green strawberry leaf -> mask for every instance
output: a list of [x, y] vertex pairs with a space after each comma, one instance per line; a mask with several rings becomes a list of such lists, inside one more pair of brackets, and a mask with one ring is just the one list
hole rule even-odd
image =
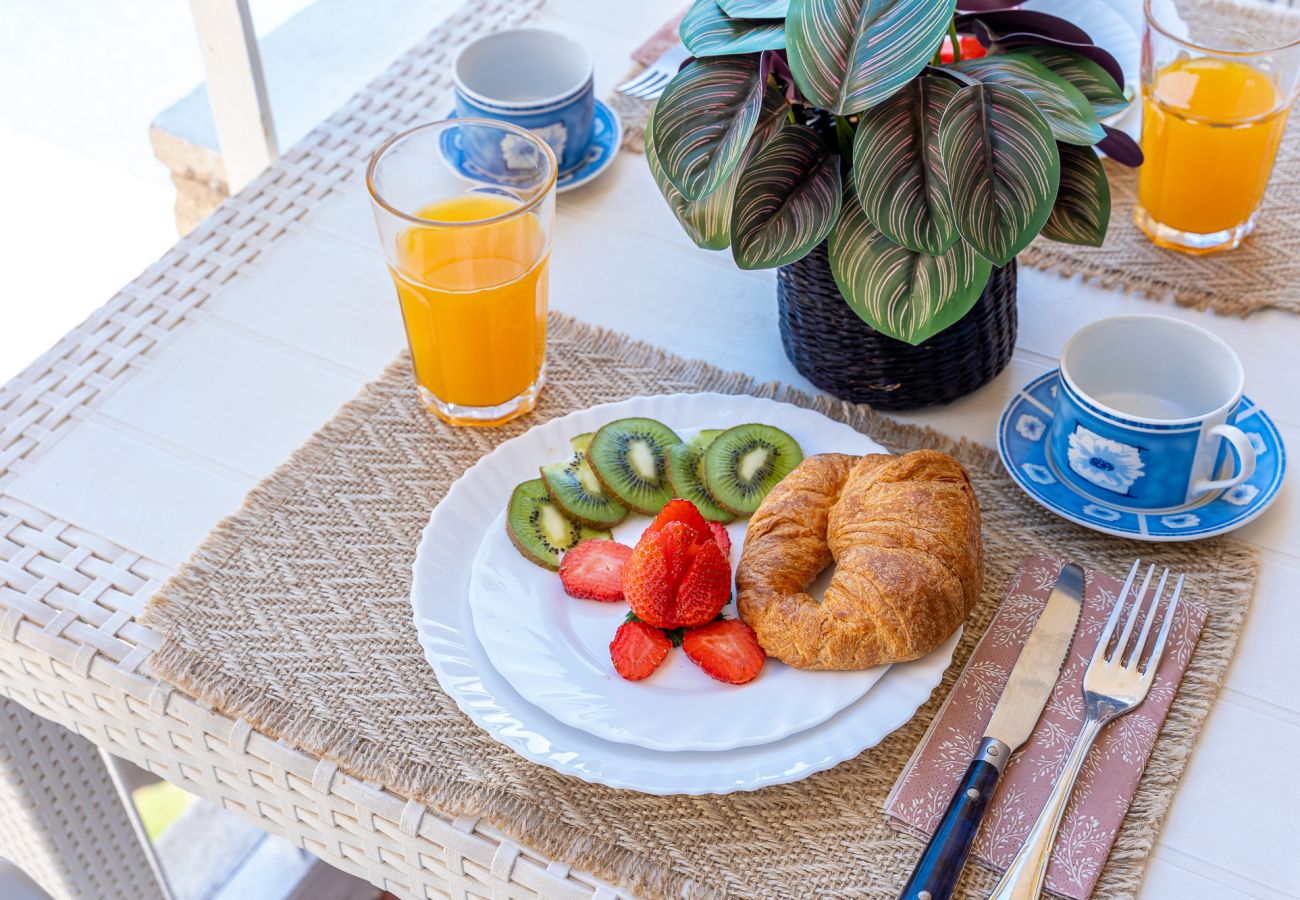
[[873, 225], [859, 205], [846, 196], [840, 218], [830, 234], [828, 247], [831, 269], [839, 289], [854, 312], [875, 330], [915, 346], [962, 319], [978, 300], [991, 272], [991, 264], [960, 239], [939, 256], [920, 253], [895, 243]]
[[1110, 218], [1111, 201], [1107, 174], [1093, 148], [1059, 144], [1061, 168], [1059, 189], [1051, 212], [1041, 232], [1045, 238], [1077, 245], [1099, 246], [1103, 244]]
[[1061, 160], [1048, 121], [1026, 94], [1000, 84], [980, 83], [962, 88], [946, 108], [939, 129], [940, 149], [949, 178], [949, 190], [958, 231], [981, 255], [998, 265], [1005, 265], [1034, 239], [1050, 215], [1057, 192]]
[[952, 80], [941, 76], [924, 74], [912, 80], [905, 88], [861, 115], [853, 145], [853, 175], [857, 198], [871, 223], [893, 241], [915, 251], [940, 255], [958, 239], [948, 192], [948, 179], [938, 145], [938, 128], [945, 108], [961, 87]]
[[790, 263], [802, 257], [825, 238], [839, 212], [841, 201], [840, 157], [830, 151], [816, 132], [804, 126], [787, 124], [745, 165], [736, 188], [731, 223], [733, 258], [742, 269], [774, 267]]

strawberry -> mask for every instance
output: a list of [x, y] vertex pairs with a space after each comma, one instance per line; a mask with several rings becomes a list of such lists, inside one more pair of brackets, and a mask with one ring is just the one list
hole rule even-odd
[[623, 600], [622, 581], [622, 570], [627, 559], [632, 554], [632, 548], [611, 540], [589, 539], [581, 542], [564, 554], [559, 567], [559, 574], [565, 590], [570, 597], [608, 602]]
[[724, 559], [729, 559], [732, 544], [725, 524], [711, 521], [707, 523], [710, 531], [711, 531], [715, 541], [722, 552]]
[[641, 680], [652, 674], [667, 657], [672, 644], [662, 631], [643, 622], [633, 620], [626, 622], [619, 627], [610, 646], [611, 659], [617, 672], [625, 679], [633, 681]]
[[689, 569], [678, 585], [675, 613], [675, 624], [667, 627], [692, 627], [704, 624], [714, 619], [729, 600], [731, 595], [731, 574], [728, 562], [716, 543], [709, 539], [699, 547]]
[[757, 677], [766, 659], [766, 654], [758, 642], [754, 631], [743, 621], [736, 619], [725, 619], [685, 631], [682, 646], [688, 657], [713, 678], [731, 684], [744, 684]]
[[705, 535], [709, 533], [709, 525], [692, 502], [685, 499], [672, 499], [663, 508], [658, 515], [647, 528], [646, 533], [657, 532], [663, 529], [666, 524], [673, 522], [680, 522], [687, 526], [696, 534]]
[[622, 582], [624, 596], [633, 612], [648, 624], [668, 629], [702, 624], [714, 618], [730, 598], [731, 588], [730, 567], [706, 525], [698, 532], [682, 520], [671, 520], [644, 533], [624, 566]]

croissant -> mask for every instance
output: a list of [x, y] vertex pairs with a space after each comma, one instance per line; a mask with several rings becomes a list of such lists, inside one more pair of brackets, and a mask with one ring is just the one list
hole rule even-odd
[[[774, 487], [751, 518], [736, 573], [738, 609], [767, 653], [798, 669], [853, 670], [916, 659], [936, 649], [964, 621], [980, 592], [983, 567], [979, 508], [968, 474], [954, 458], [936, 451], [922, 450], [900, 456], [823, 454], [808, 457]], [[833, 559], [836, 568], [820, 603], [806, 592], [809, 586]]]

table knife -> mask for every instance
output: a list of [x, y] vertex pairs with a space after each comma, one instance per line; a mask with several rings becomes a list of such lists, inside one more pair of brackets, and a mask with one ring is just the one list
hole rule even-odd
[[1072, 563], [1064, 565], [1046, 604], [1017, 659], [976, 752], [928, 845], [899, 895], [899, 900], [948, 900], [962, 872], [973, 840], [1011, 754], [1028, 739], [1055, 685], [1072, 642], [1083, 604], [1084, 573], [1080, 567]]

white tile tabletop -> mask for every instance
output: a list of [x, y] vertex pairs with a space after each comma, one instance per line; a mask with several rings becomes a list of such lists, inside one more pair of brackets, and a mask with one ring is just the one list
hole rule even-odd
[[[359, 173], [203, 303], [191, 324], [171, 333], [120, 376], [58, 439], [34, 454], [4, 493], [168, 566], [177, 566], [220, 518], [236, 509], [248, 488], [271, 471], [392, 358], [402, 345], [401, 325]], [[1152, 898], [1300, 898], [1297, 761], [1300, 757], [1300, 593], [1300, 496], [1290, 483], [1274, 509], [1238, 534], [1263, 550], [1259, 587], [1238, 652], [1163, 830], [1142, 896]], [[638, 156], [624, 153], [604, 177], [561, 198], [553, 261], [552, 304], [557, 309], [715, 365], [808, 388], [781, 352], [772, 274], [739, 272], [726, 254], [697, 250], [681, 233]], [[991, 445], [999, 411], [1021, 384], [1052, 366], [1066, 337], [1089, 320], [1120, 312], [1157, 312], [1195, 321], [1224, 337], [1245, 358], [1249, 393], [1273, 415], [1292, 450], [1300, 450], [1300, 396], [1295, 375], [1300, 317], [1267, 311], [1243, 320], [1217, 317], [1021, 268], [1019, 342], [1009, 369], [984, 389], [947, 407], [901, 417]], [[625, 73], [630, 50], [681, 6], [681, 0], [610, 4], [604, 0], [551, 0], [539, 24], [565, 30], [586, 45], [595, 58], [602, 94]]]

